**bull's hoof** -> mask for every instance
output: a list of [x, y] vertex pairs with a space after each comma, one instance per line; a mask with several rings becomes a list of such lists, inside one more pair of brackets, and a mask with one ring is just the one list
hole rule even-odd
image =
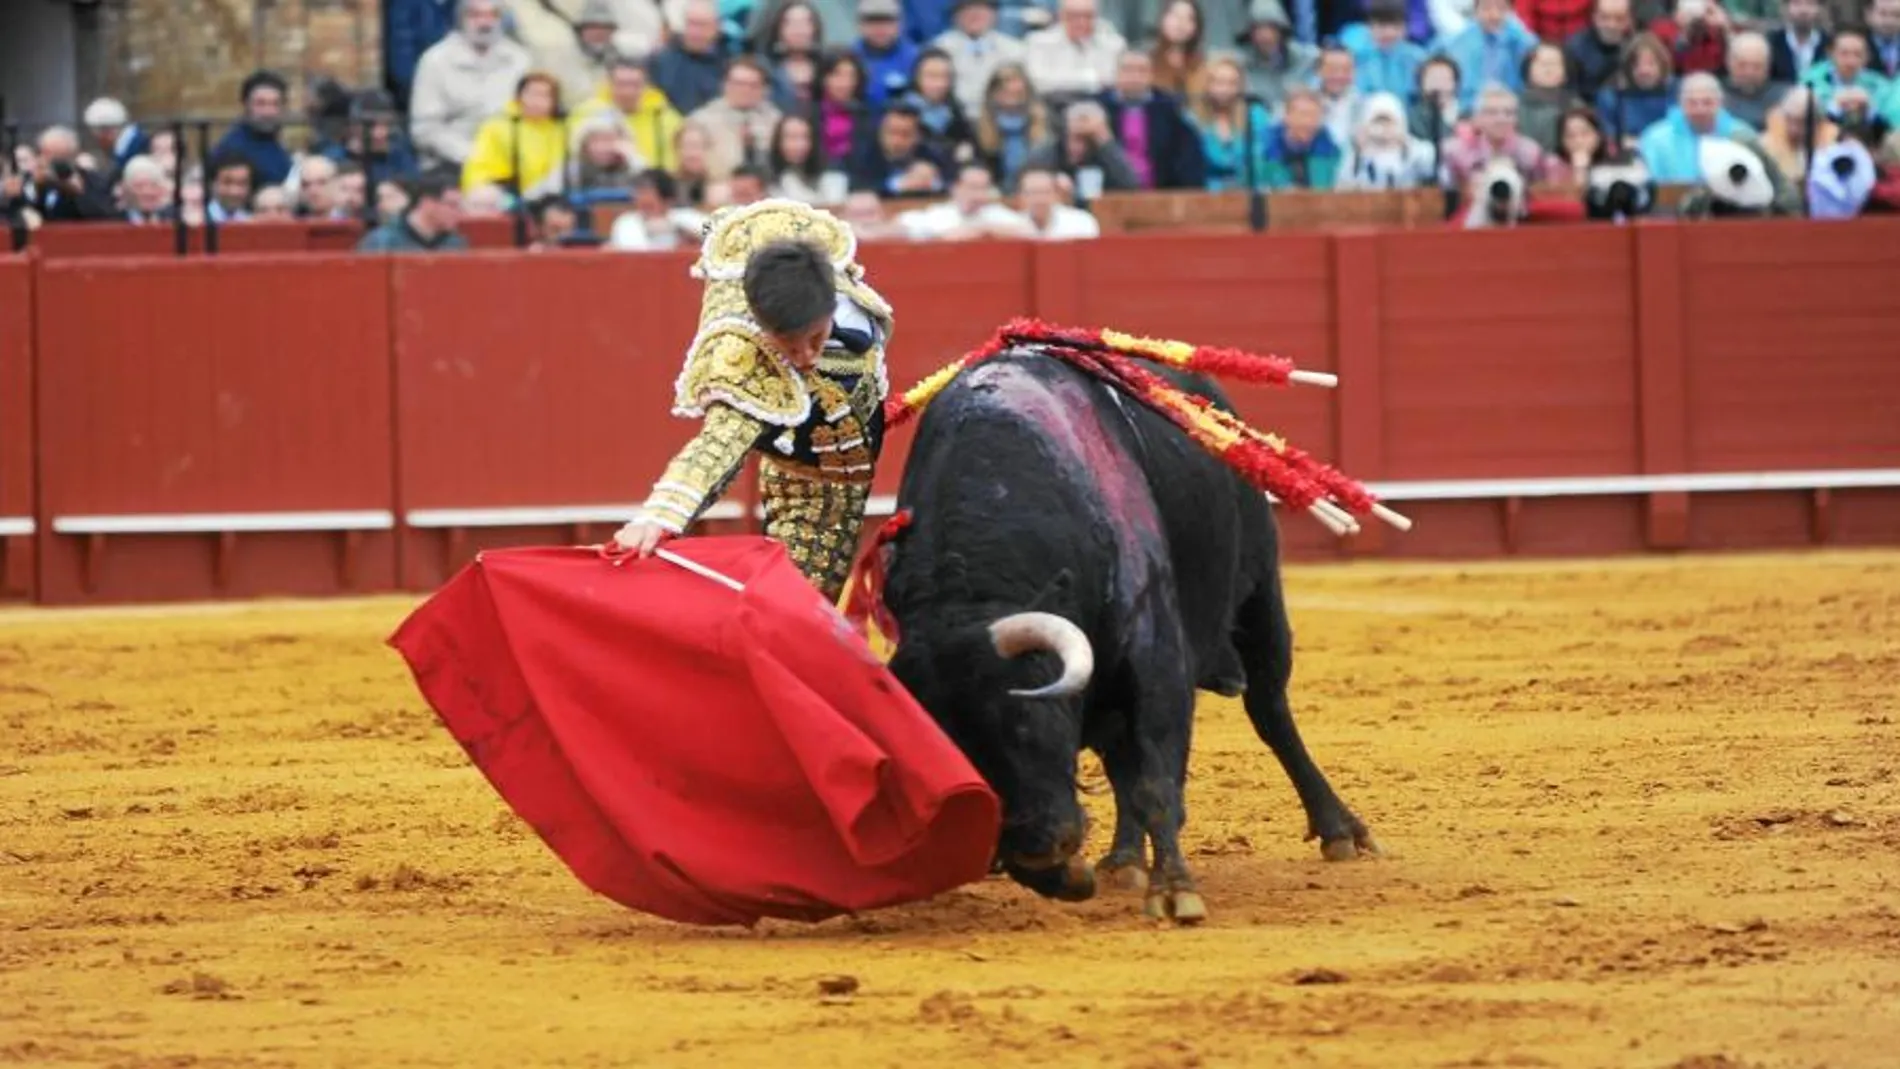
[[1198, 892], [1185, 889], [1171, 890], [1151, 890], [1144, 903], [1144, 914], [1153, 920], [1171, 920], [1180, 925], [1195, 925], [1207, 920], [1207, 910], [1204, 900]]
[[1117, 864], [1105, 860], [1098, 865], [1096, 872], [1098, 881], [1104, 884], [1112, 891], [1127, 893], [1136, 893], [1145, 892], [1149, 885], [1148, 875], [1139, 864]]
[[1335, 839], [1324, 841], [1321, 848], [1322, 856], [1326, 861], [1346, 861], [1364, 858], [1371, 859], [1383, 856], [1383, 850], [1372, 837], [1369, 832], [1360, 831], [1351, 838]]

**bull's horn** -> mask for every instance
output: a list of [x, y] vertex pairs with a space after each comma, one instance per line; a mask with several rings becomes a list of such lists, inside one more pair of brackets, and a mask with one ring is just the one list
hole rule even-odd
[[1031, 611], [1012, 614], [996, 621], [988, 627], [994, 647], [1001, 657], [1012, 658], [1038, 649], [1056, 653], [1063, 665], [1062, 675], [1054, 682], [1039, 688], [1010, 691], [1015, 696], [1030, 698], [1068, 697], [1079, 693], [1087, 687], [1094, 668], [1092, 648], [1085, 633], [1071, 621], [1051, 613]]

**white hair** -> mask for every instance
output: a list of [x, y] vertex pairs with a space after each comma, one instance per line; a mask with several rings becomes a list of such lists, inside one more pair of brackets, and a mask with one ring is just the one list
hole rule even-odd
[[1732, 57], [1749, 52], [1766, 59], [1770, 57], [1770, 45], [1766, 36], [1756, 31], [1746, 31], [1731, 37], [1727, 54]]
[[72, 128], [62, 125], [56, 125], [45, 128], [38, 136], [37, 143], [42, 154], [50, 151], [48, 147], [49, 143], [55, 141], [63, 141], [75, 151], [79, 145], [77, 134]]
[[1719, 101], [1724, 95], [1720, 81], [1711, 73], [1704, 71], [1697, 71], [1683, 76], [1680, 85], [1679, 99], [1685, 99], [1695, 90], [1705, 90], [1714, 94]]
[[133, 157], [126, 163], [122, 176], [123, 180], [128, 183], [137, 180], [165, 181], [167, 177], [162, 165], [149, 155], [142, 154]]

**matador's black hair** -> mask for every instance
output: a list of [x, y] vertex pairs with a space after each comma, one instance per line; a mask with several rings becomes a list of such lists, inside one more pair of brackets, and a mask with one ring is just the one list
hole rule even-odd
[[743, 285], [753, 316], [763, 327], [775, 333], [790, 334], [810, 327], [834, 312], [836, 288], [833, 269], [826, 254], [813, 243], [792, 239], [774, 241], [753, 253], [747, 263]]

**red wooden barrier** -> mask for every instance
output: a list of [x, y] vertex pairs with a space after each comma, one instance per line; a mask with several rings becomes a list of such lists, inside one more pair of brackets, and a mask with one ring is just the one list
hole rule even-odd
[[35, 496], [33, 399], [33, 264], [27, 257], [0, 258], [0, 599], [33, 596], [34, 576], [33, 535], [36, 509]]
[[386, 589], [394, 584], [388, 260], [299, 254], [291, 257], [170, 260], [84, 260], [42, 265], [37, 288], [41, 508], [39, 541], [41, 598], [53, 602]]
[[[1287, 237], [1135, 236], [1078, 244], [868, 245], [863, 254], [872, 280], [898, 307], [890, 384], [901, 391], [1019, 315], [1272, 351], [1342, 377], [1340, 390], [1238, 388], [1242, 413], [1380, 488], [1420, 522], [1409, 535], [1371, 528], [1342, 542], [1303, 516], [1285, 517], [1287, 556], [1599, 553], [1644, 548], [1900, 542], [1899, 305], [1885, 294], [1900, 265], [1900, 221], [1567, 228], [1509, 233], [1397, 232]], [[18, 293], [37, 290], [40, 596], [53, 601], [343, 588], [338, 558], [355, 550], [359, 588], [401, 583], [427, 590], [481, 545], [601, 540], [629, 514], [694, 425], [670, 416], [671, 387], [696, 319], [700, 285], [686, 274], [691, 256], [576, 252], [382, 258], [246, 255], [219, 260], [70, 260], [0, 273], [0, 416], [20, 371]], [[0, 507], [29, 453], [0, 421]], [[877, 482], [880, 497], [894, 492], [910, 436], [894, 433]], [[400, 549], [386, 533], [308, 534], [310, 526], [355, 527], [406, 516]], [[743, 483], [714, 518], [747, 526], [753, 503]], [[297, 522], [304, 534], [233, 540]], [[306, 228], [308, 241], [340, 240], [335, 226]]]
[[671, 416], [671, 388], [697, 321], [701, 286], [687, 275], [691, 255], [607, 255], [597, 252], [556, 252], [527, 256], [508, 254], [395, 258], [395, 368], [399, 470], [398, 501], [411, 526], [403, 559], [407, 586], [433, 586], [481, 547], [524, 542], [590, 542], [604, 539], [627, 518], [695, 425]]

